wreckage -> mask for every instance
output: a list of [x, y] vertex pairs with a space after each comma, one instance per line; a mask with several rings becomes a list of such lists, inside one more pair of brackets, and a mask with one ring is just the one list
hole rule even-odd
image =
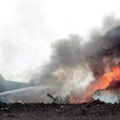
[[62, 97], [59, 96], [55, 97], [54, 97], [49, 93], [46, 95], [51, 98], [53, 100], [52, 103], [58, 103], [56, 104], [64, 103], [65, 103], [65, 102]]
[[9, 103], [46, 103], [44, 104], [49, 103], [54, 103], [59, 104], [70, 103], [69, 98], [68, 96], [64, 98], [56, 94], [54, 91], [56, 91], [57, 88], [50, 86], [42, 87], [44, 86], [34, 86], [32, 87], [28, 87], [20, 89], [8, 91], [0, 93], [0, 102]]
[[[67, 97], [63, 99], [62, 97], [53, 95], [51, 92], [51, 94], [47, 92], [50, 92], [48, 88], [37, 87], [37, 90], [36, 87], [27, 87], [29, 88], [20, 89], [6, 92], [0, 93], [0, 100], [1, 102], [10, 103], [42, 103], [40, 102], [46, 103], [50, 103], [63, 104], [70, 103], [68, 95]], [[98, 100], [102, 101], [106, 103], [110, 103], [114, 104], [115, 103], [119, 103], [120, 101], [120, 93], [118, 89], [110, 88], [106, 89], [96, 90], [91, 96], [93, 100]], [[26, 95], [27, 93], [27, 97]]]
[[119, 90], [111, 88], [107, 89], [104, 89], [98, 90], [93, 93], [92, 97], [94, 100], [98, 100], [102, 101], [106, 103], [110, 103], [114, 104], [115, 103], [119, 103], [120, 101], [120, 94]]

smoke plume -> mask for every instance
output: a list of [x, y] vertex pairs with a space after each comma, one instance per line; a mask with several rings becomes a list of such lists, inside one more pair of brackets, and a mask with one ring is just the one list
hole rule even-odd
[[120, 27], [119, 20], [114, 18], [110, 16], [103, 20], [103, 26], [99, 29], [92, 32], [90, 37], [88, 41], [84, 44], [82, 43], [83, 39], [80, 36], [76, 35], [71, 35], [67, 38], [58, 40], [53, 44], [52, 45], [52, 49], [53, 51], [49, 62], [43, 66], [41, 70], [36, 72], [32, 77], [31, 81], [30, 79], [30, 84], [35, 85], [45, 85], [49, 86], [50, 85], [57, 86], [56, 94], [58, 95], [58, 92], [60, 96], [72, 95], [70, 94], [75, 95], [79, 97], [89, 84], [105, 73], [105, 71], [109, 70], [110, 67], [114, 65], [119, 64], [120, 60]]

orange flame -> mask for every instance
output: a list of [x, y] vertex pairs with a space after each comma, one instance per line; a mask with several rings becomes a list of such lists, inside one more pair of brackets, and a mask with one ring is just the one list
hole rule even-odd
[[101, 78], [98, 80], [93, 82], [89, 87], [83, 94], [80, 99], [79, 103], [86, 102], [90, 101], [91, 100], [91, 96], [96, 90], [105, 89], [109, 87], [110, 87], [111, 83], [114, 82], [120, 81], [120, 66], [116, 66], [112, 68], [111, 69], [111, 70], [103, 75], [102, 78]]

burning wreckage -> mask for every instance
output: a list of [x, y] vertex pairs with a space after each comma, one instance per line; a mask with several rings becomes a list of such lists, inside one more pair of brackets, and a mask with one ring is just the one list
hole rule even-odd
[[[33, 92], [34, 88], [35, 87], [31, 87], [29, 88], [25, 88], [17, 90], [13, 90], [8, 92], [4, 92], [0, 94], [0, 100], [1, 102], [10, 103], [48, 103], [65, 104], [70, 104], [72, 103], [71, 98], [72, 97], [68, 96], [64, 99], [60, 96], [55, 96], [55, 97], [51, 94], [46, 92], [46, 93], [43, 94], [48, 96], [42, 96], [44, 95], [39, 93], [41, 93], [41, 90], [36, 92], [37, 91]], [[119, 103], [120, 101], [120, 94], [119, 90], [117, 90], [113, 88], [107, 88], [109, 89], [105, 89], [97, 90], [91, 94], [91, 97], [90, 95], [89, 100], [98, 100], [102, 101], [106, 103], [110, 103], [114, 104], [115, 103]], [[29, 89], [30, 93], [27, 93], [27, 95], [26, 97], [26, 93]], [[76, 101], [73, 104], [79, 103]], [[45, 90], [44, 88], [42, 91]], [[35, 96], [37, 95], [38, 97]], [[32, 93], [31, 91], [32, 89]]]
[[[97, 40], [90, 43], [89, 42], [84, 45], [82, 49], [83, 55], [82, 61], [85, 58], [88, 64], [94, 75], [95, 80], [91, 82], [90, 83], [80, 94], [79, 97], [72, 94], [74, 93], [70, 92], [68, 92], [70, 93], [65, 95], [67, 96], [61, 96], [60, 92], [59, 91], [57, 95], [56, 92], [58, 88], [53, 85], [53, 86], [47, 85], [49, 86], [34, 86], [6, 92], [0, 93], [0, 101], [8, 103], [13, 103], [17, 102], [24, 103], [36, 103], [40, 102], [49, 103], [72, 103], [72, 104], [88, 102], [88, 101], [100, 99], [98, 100], [109, 103], [119, 103], [120, 101], [120, 27], [117, 27], [113, 29], [108, 31], [104, 34], [101, 34], [97, 36]], [[99, 49], [91, 51], [89, 49], [92, 47], [96, 47]], [[86, 51], [90, 51], [89, 55]], [[50, 76], [50, 74], [48, 71], [49, 75], [47, 76]], [[64, 92], [63, 90], [62, 93]]]

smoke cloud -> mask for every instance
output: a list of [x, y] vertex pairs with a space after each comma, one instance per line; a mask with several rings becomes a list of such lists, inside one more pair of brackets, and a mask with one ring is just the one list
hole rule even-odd
[[99, 29], [92, 32], [88, 42], [84, 43], [83, 45], [82, 40], [84, 39], [77, 35], [71, 35], [67, 38], [58, 40], [53, 44], [52, 45], [52, 54], [48, 63], [43, 66], [41, 70], [34, 73], [31, 80], [30, 79], [30, 84], [35, 85], [53, 85], [57, 86], [58, 90], [56, 90], [56, 93], [58, 93], [63, 96], [74, 94], [75, 94], [78, 98], [86, 88], [92, 81], [97, 80], [97, 78], [104, 74], [110, 67], [114, 65], [119, 64], [120, 48], [119, 50], [120, 44], [120, 33], [119, 20], [114, 18], [115, 17], [108, 16], [103, 22], [103, 26]]
[[[36, 93], [32, 102], [40, 100], [41, 102], [43, 99], [43, 97], [46, 98], [46, 94], [49, 92], [54, 96], [61, 96], [62, 98], [66, 98], [66, 96], [71, 96], [75, 97], [80, 103], [79, 99], [89, 85], [95, 80], [99, 80], [97, 79], [102, 76], [106, 71], [109, 71], [112, 66], [119, 65], [120, 63], [120, 22], [114, 18], [109, 17], [104, 20], [103, 26], [99, 29], [94, 30], [91, 34], [90, 38], [89, 39], [86, 43], [83, 43], [83, 38], [77, 35], [71, 35], [67, 38], [61, 39], [52, 44], [52, 54], [51, 54], [49, 62], [45, 64], [38, 70], [33, 73], [29, 82], [29, 84], [34, 85], [34, 87], [16, 91], [12, 92], [11, 92], [7, 95], [11, 96], [11, 95], [16, 98], [22, 97], [22, 99], [25, 97], [30, 99], [32, 95], [31, 96], [32, 92]], [[24, 95], [23, 96], [21, 91], [23, 91]], [[20, 95], [17, 97], [18, 93]], [[112, 22], [113, 20], [113, 24], [111, 24]], [[115, 84], [113, 87], [116, 86]], [[49, 100], [46, 101], [49, 102]], [[42, 87], [42, 92], [41, 90]]]
[[[54, 85], [58, 87], [58, 90], [55, 92], [58, 93], [61, 95], [65, 96], [74, 90], [78, 89], [78, 91], [81, 91], [83, 89], [79, 90], [80, 86], [83, 88], [93, 80], [94, 80], [92, 73], [87, 65], [87, 64], [84, 63], [84, 59], [85, 60], [82, 52], [83, 47], [81, 43], [81, 39], [82, 40], [78, 35], [70, 35], [68, 38], [59, 40], [52, 44], [53, 51], [51, 56], [50, 59], [49, 63], [45, 64], [42, 69], [33, 75], [31, 80], [30, 83], [31, 84], [38, 85]], [[83, 86], [83, 82], [86, 82], [85, 86], [84, 84]], [[87, 80], [89, 77], [90, 81]], [[65, 90], [66, 92], [66, 93], [64, 92]], [[87, 78], [86, 76], [87, 73]], [[79, 71], [80, 69], [80, 73]], [[84, 73], [86, 74], [83, 74]]]

